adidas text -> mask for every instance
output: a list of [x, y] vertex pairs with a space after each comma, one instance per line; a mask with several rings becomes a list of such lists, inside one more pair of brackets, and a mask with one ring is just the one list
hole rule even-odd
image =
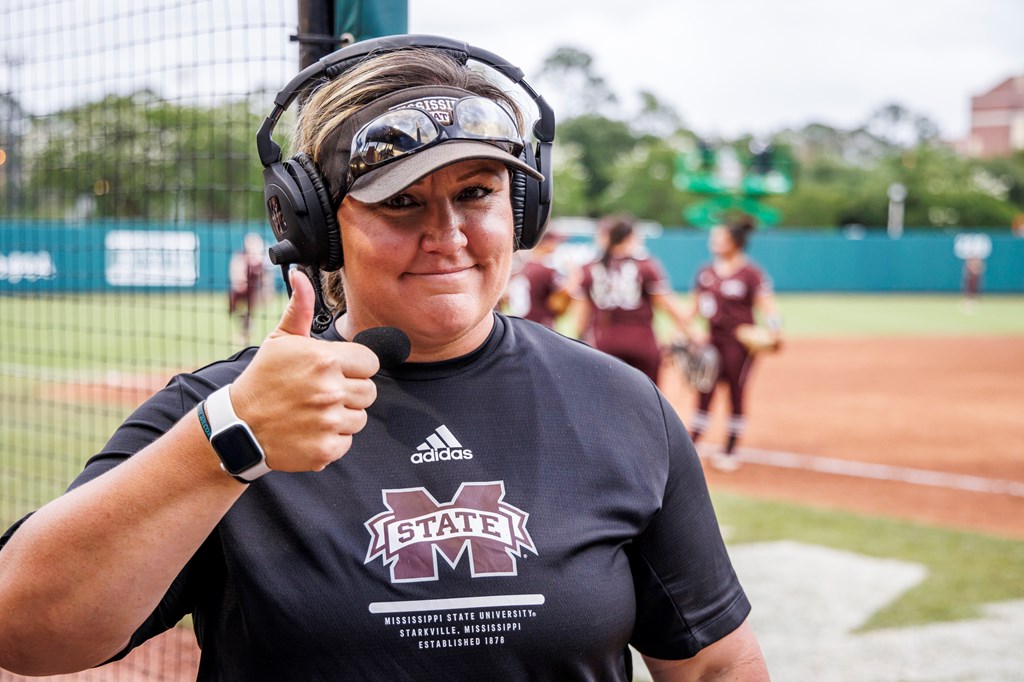
[[473, 454], [471, 450], [463, 447], [459, 441], [443, 423], [435, 429], [417, 449], [410, 459], [415, 464], [456, 460], [472, 460]]
[[431, 449], [424, 452], [416, 452], [410, 458], [412, 463], [416, 464], [440, 461], [461, 460], [467, 460], [472, 459], [473, 455], [472, 450], [461, 448], [444, 448], [440, 449]]

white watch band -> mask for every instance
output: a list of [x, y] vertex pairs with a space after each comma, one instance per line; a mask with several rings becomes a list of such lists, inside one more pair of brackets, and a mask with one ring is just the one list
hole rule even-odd
[[[242, 425], [252, 434], [251, 429], [247, 423], [238, 417], [234, 410], [230, 395], [231, 384], [227, 384], [208, 396], [204, 406], [206, 417], [210, 427], [210, 440], [218, 433], [234, 425]], [[251, 482], [271, 471], [264, 457], [262, 461], [236, 475], [237, 477]], [[252, 440], [256, 441], [254, 433]]]

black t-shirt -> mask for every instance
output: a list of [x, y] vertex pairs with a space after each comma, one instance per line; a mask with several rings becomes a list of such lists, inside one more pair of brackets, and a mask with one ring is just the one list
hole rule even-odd
[[[483, 346], [466, 357], [439, 363], [408, 363], [375, 376], [379, 397], [368, 410], [369, 421], [344, 457], [317, 474], [272, 472], [250, 485], [178, 577], [156, 611], [131, 640], [134, 647], [192, 612], [202, 652], [199, 680], [294, 680], [627, 679], [626, 644], [657, 658], [686, 658], [735, 629], [750, 611], [720, 536], [698, 459], [686, 431], [669, 404], [645, 376], [617, 360], [533, 323], [497, 315], [493, 333]], [[213, 390], [236, 378], [256, 353], [252, 349], [176, 379], [134, 412], [72, 485], [96, 478], [158, 437]], [[331, 328], [325, 339], [340, 340]]]

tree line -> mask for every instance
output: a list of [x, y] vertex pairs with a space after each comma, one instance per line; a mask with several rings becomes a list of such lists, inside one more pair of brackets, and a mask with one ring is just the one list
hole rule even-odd
[[761, 199], [781, 215], [781, 225], [796, 227], [886, 226], [889, 208], [888, 187], [897, 182], [906, 188], [904, 223], [909, 226], [944, 228], [973, 227], [1007, 227], [1024, 212], [1024, 151], [1005, 158], [981, 159], [964, 157], [940, 138], [935, 123], [895, 102], [879, 108], [860, 125], [848, 130], [814, 122], [797, 129], [783, 129], [758, 139], [748, 134], [732, 139], [707, 140], [684, 125], [677, 111], [650, 91], [636, 93], [637, 106], [625, 115], [615, 115], [622, 107], [587, 53], [569, 46], [555, 50], [543, 63], [540, 78], [577, 105], [560, 117], [556, 139], [555, 214], [594, 216], [623, 211], [670, 226], [682, 224], [686, 209], [705, 198], [679, 189], [676, 180], [680, 158], [708, 145], [733, 151], [733, 156], [748, 164], [756, 163], [753, 151], [758, 145], [772, 148], [771, 162], [791, 177], [792, 190]]
[[[777, 131], [768, 136], [709, 140], [685, 126], [679, 113], [652, 92], [635, 92], [633, 110], [623, 113], [619, 97], [596, 70], [590, 54], [572, 47], [559, 47], [544, 61], [537, 80], [545, 88], [556, 88], [570, 104], [560, 111], [554, 153], [554, 216], [596, 216], [623, 212], [670, 227], [686, 225], [686, 210], [706, 198], [679, 188], [680, 161], [710, 147], [730, 150], [743, 164], [764, 163], [783, 169], [792, 182], [790, 191], [761, 199], [781, 215], [780, 224], [793, 227], [884, 226], [888, 220], [888, 186], [898, 182], [906, 188], [905, 225], [937, 228], [1006, 227], [1024, 211], [1024, 152], [998, 159], [965, 158], [940, 139], [934, 122], [895, 103], [882, 107], [856, 128], [842, 129], [818, 123]], [[123, 218], [168, 221], [264, 221], [261, 167], [255, 153], [255, 133], [267, 110], [268, 93], [254, 93], [244, 100], [210, 103], [169, 102], [150, 91], [112, 95], [38, 118], [23, 113], [10, 98], [1, 106], [0, 145], [7, 157], [0, 167], [0, 196], [5, 214], [36, 218]], [[769, 161], [755, 153], [758, 145], [772, 149]]]

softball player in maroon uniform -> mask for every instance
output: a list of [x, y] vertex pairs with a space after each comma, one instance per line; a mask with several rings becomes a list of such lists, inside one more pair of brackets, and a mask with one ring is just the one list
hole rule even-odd
[[760, 314], [776, 339], [780, 340], [781, 326], [770, 278], [744, 253], [753, 225], [747, 221], [735, 224], [715, 227], [710, 233], [709, 248], [714, 260], [699, 270], [694, 285], [693, 313], [708, 321], [708, 334], [706, 338], [697, 330], [691, 330], [691, 337], [707, 341], [717, 349], [720, 355], [719, 377], [707, 392], [699, 392], [697, 408], [690, 421], [691, 438], [696, 442], [709, 425], [709, 409], [718, 383], [728, 383], [731, 411], [727, 426], [728, 437], [724, 452], [713, 460], [713, 465], [724, 472], [738, 469], [738, 463], [733, 457], [735, 446], [745, 429], [744, 393], [754, 357], [736, 337], [736, 329], [741, 325], [755, 323], [755, 311]]
[[640, 243], [632, 222], [622, 218], [612, 218], [602, 226], [606, 242], [604, 253], [600, 259], [584, 266], [577, 296], [587, 303], [578, 321], [580, 338], [590, 338], [594, 347], [618, 358], [642, 371], [656, 384], [661, 357], [652, 325], [655, 307], [665, 310], [685, 333], [691, 320], [676, 302], [670, 283], [658, 261], [640, 253]]
[[237, 339], [241, 345], [249, 345], [251, 321], [258, 308], [268, 300], [269, 294], [265, 263], [266, 251], [262, 237], [255, 232], [245, 235], [243, 249], [234, 253], [229, 264], [230, 289], [229, 298], [229, 315], [239, 317], [240, 335]]
[[962, 287], [964, 298], [964, 309], [968, 312], [972, 313], [976, 311], [977, 301], [981, 288], [981, 282], [985, 267], [984, 260], [977, 257], [972, 257], [964, 260], [963, 269]]

